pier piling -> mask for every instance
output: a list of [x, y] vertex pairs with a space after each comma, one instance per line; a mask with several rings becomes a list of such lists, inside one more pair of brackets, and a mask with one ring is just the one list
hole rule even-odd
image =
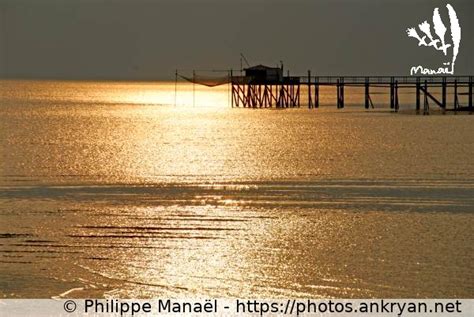
[[420, 92], [421, 88], [420, 77], [417, 77], [416, 80], [416, 111], [419, 112], [420, 110]]
[[458, 95], [457, 88], [457, 79], [455, 79], [454, 84], [454, 96], [453, 107], [455, 111], [458, 109], [459, 105]]
[[473, 76], [469, 76], [469, 81], [468, 96], [469, 102], [469, 111], [473, 112], [473, 100], [472, 102], [473, 93], [472, 88], [473, 90]]
[[425, 80], [424, 83], [424, 109], [423, 114], [425, 115], [429, 115], [429, 106], [428, 95], [428, 91], [427, 80]]
[[443, 77], [442, 80], [442, 107], [445, 111], [446, 107], [446, 96], [447, 90], [446, 77]]
[[337, 108], [340, 109], [344, 108], [344, 77], [341, 77], [337, 79]]
[[311, 72], [312, 71], [308, 70], [308, 107], [309, 109], [313, 108], [312, 96], [311, 81]]
[[395, 80], [394, 85], [394, 91], [395, 95], [394, 100], [394, 108], [397, 113], [399, 109], [399, 105], [398, 90], [398, 80]]
[[393, 109], [395, 108], [395, 82], [394, 77], [391, 77], [390, 80], [390, 108]]
[[369, 82], [369, 78], [367, 77], [365, 77], [365, 109], [369, 109], [369, 100], [370, 96], [369, 95], [369, 89], [370, 85]]

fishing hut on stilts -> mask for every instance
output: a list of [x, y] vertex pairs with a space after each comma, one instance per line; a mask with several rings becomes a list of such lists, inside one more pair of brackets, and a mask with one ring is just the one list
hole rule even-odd
[[240, 76], [233, 76], [232, 71], [230, 81], [231, 85], [232, 107], [255, 108], [289, 108], [300, 107], [300, 77], [291, 77], [288, 72], [287, 76], [283, 76], [283, 66], [279, 67], [270, 67], [263, 65], [258, 65], [244, 69], [246, 75]]
[[[436, 105], [443, 111], [463, 111], [474, 112], [473, 95], [473, 76], [354, 76], [312, 76], [309, 70], [306, 76], [290, 76], [289, 72], [284, 76], [283, 64], [279, 67], [271, 67], [263, 65], [257, 65], [240, 70], [240, 75], [235, 75], [233, 70], [219, 71], [212, 72], [225, 72], [226, 76], [198, 76], [194, 70], [192, 77], [181, 75], [176, 70], [176, 84], [179, 77], [196, 84], [212, 87], [225, 84], [229, 85], [229, 97], [231, 106], [237, 108], [297, 108], [301, 106], [302, 87], [306, 87], [307, 95], [307, 105], [309, 109], [320, 108], [320, 87], [329, 86], [336, 88], [336, 106], [339, 110], [345, 107], [345, 87], [361, 87], [364, 92], [364, 99], [363, 106], [367, 109], [376, 108], [371, 96], [373, 88], [388, 89], [390, 110], [398, 112], [400, 105], [399, 94], [401, 89], [415, 91], [415, 111], [428, 115], [430, 111], [430, 103]], [[467, 96], [462, 103], [460, 97]]]

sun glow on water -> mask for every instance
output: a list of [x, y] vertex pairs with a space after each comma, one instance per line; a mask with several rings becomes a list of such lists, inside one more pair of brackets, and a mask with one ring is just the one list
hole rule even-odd
[[154, 105], [152, 104], [185, 107], [230, 107], [230, 89], [229, 85], [224, 85], [210, 88], [205, 86], [189, 83], [178, 82], [176, 85], [174, 82], [157, 83], [152, 83], [145, 85], [138, 85], [133, 88], [128, 87], [127, 89], [120, 93], [122, 102], [135, 104]]
[[188, 83], [179, 82], [176, 84], [173, 82], [161, 82], [157, 83], [130, 83], [125, 86], [120, 86], [108, 91], [109, 95], [105, 97], [112, 102], [130, 104], [153, 105], [188, 107], [223, 107], [230, 106], [230, 87], [226, 85], [211, 88], [199, 85], [195, 85]]

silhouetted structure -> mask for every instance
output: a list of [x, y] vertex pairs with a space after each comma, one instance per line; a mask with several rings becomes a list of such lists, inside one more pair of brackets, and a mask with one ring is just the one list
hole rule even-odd
[[230, 80], [232, 88], [232, 106], [248, 108], [266, 108], [270, 107], [285, 108], [300, 107], [300, 77], [283, 76], [283, 66], [279, 67], [270, 67], [262, 65], [253, 66], [253, 67], [245, 68], [245, 76], [233, 76], [232, 71]]
[[282, 81], [283, 77], [283, 67], [269, 67], [262, 64], [244, 69], [246, 77], [251, 77], [253, 82], [258, 83], [256, 82], [273, 83], [278, 83]]
[[[219, 71], [215, 70], [211, 72], [226, 72], [227, 76], [197, 76], [194, 70], [192, 78], [181, 75], [176, 70], [176, 81], [180, 77], [194, 83], [212, 87], [229, 83], [231, 87], [231, 107], [256, 108], [288, 108], [301, 107], [301, 85], [307, 86], [308, 99], [308, 108], [318, 108], [320, 104], [319, 92], [321, 86], [335, 86], [337, 95], [336, 108], [345, 108], [345, 87], [364, 87], [364, 105], [366, 109], [375, 108], [371, 96], [371, 88], [389, 88], [390, 100], [390, 108], [395, 111], [399, 111], [399, 89], [415, 89], [415, 102], [416, 110], [420, 112], [423, 97], [423, 113], [429, 114], [430, 101], [444, 110], [463, 111], [474, 112], [473, 97], [473, 76], [312, 76], [309, 70], [306, 76], [290, 76], [289, 72], [284, 76], [283, 65], [279, 67], [269, 67], [261, 64], [244, 69], [244, 75], [233, 76], [233, 71]], [[467, 95], [467, 102], [464, 106], [460, 102], [459, 95]], [[448, 102], [448, 88], [452, 96], [452, 103]], [[437, 99], [435, 91], [441, 95]], [[452, 108], [448, 108], [448, 104], [452, 104]]]
[[[421, 95], [423, 94], [423, 105], [424, 113], [429, 113], [429, 103], [432, 102], [445, 110], [464, 111], [474, 111], [472, 99], [473, 95], [473, 76], [372, 76], [368, 77], [356, 76], [312, 76], [309, 70], [307, 76], [282, 76], [283, 69], [259, 65], [245, 70], [245, 76], [231, 76], [232, 94], [232, 106], [252, 108], [283, 107], [300, 107], [300, 85], [306, 85], [308, 92], [308, 108], [319, 108], [319, 92], [320, 86], [335, 86], [337, 95], [337, 108], [344, 108], [345, 104], [344, 87], [365, 87], [365, 109], [374, 108], [370, 93], [371, 87], [385, 87], [390, 89], [390, 108], [397, 112], [399, 108], [399, 89], [416, 89], [416, 110], [421, 111]], [[452, 89], [453, 101], [453, 107], [449, 109], [447, 99], [448, 89]], [[464, 105], [459, 104], [459, 98], [461, 94], [468, 95], [468, 103]], [[433, 90], [441, 88], [441, 100], [435, 97]], [[464, 93], [459, 89], [467, 89]]]

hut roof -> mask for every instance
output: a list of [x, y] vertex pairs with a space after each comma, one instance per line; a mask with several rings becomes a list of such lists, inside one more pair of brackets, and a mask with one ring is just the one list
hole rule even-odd
[[246, 68], [245, 70], [263, 70], [276, 69], [280, 69], [277, 67], [271, 67], [260, 64], [258, 65]]

